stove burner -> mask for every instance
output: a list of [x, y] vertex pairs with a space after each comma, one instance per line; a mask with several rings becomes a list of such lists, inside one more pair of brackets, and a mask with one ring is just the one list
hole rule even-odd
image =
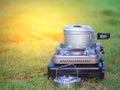
[[86, 49], [80, 49], [76, 48], [78, 49], [72, 49], [68, 50], [70, 54], [71, 55], [79, 55], [84, 54], [85, 50]]

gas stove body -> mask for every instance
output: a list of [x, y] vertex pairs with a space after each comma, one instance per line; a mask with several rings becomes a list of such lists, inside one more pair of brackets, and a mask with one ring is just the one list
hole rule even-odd
[[64, 45], [63, 43], [60, 43], [57, 48], [55, 54], [53, 56], [52, 60], [53, 60], [55, 64], [95, 64], [99, 62], [99, 61], [102, 57], [100, 52], [101, 48], [101, 47], [100, 43], [95, 43], [94, 42], [93, 47], [89, 48], [91, 47], [81, 48], [83, 49], [79, 48], [65, 48], [61, 46], [65, 46]]
[[[89, 26], [85, 25], [80, 25], [76, 24], [74, 25], [66, 25], [64, 28], [64, 39], [65, 37], [64, 43], [59, 43], [53, 56], [51, 60], [49, 65], [48, 66], [48, 77], [55, 78], [56, 78], [56, 71], [58, 71], [58, 76], [68, 75], [75, 76], [76, 72], [77, 69], [78, 71], [78, 77], [81, 78], [92, 78], [103, 79], [104, 77], [104, 60], [102, 59], [102, 55], [104, 52], [103, 48], [99, 42], [94, 42], [94, 34], [96, 34], [98, 40], [102, 39], [106, 39], [110, 38], [110, 34], [108, 33], [94, 33], [93, 29]], [[70, 65], [70, 66], [59, 69], [61, 67], [65, 65]], [[75, 65], [76, 67], [75, 69], [72, 65]]]

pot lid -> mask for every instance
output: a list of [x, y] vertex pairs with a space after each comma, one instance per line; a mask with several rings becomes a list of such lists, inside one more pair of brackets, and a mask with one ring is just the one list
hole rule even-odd
[[68, 25], [64, 26], [64, 32], [75, 32], [88, 33], [93, 33], [94, 32], [91, 27], [92, 26], [87, 25], [75, 24], [71, 24], [73, 25]]
[[76, 77], [70, 76], [71, 75], [67, 76], [63, 75], [65, 76], [60, 76], [54, 79], [54, 82], [63, 83], [71, 83], [80, 82], [80, 79]]

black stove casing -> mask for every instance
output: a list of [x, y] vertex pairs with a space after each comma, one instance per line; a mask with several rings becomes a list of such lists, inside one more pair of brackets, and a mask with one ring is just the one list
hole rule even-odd
[[76, 68], [78, 69], [78, 77], [82, 79], [100, 79], [100, 80], [104, 79], [104, 61], [102, 60], [100, 60], [100, 62], [96, 64], [79, 64], [75, 65], [76, 67], [75, 69], [73, 66], [72, 66], [61, 68], [59, 71], [58, 68], [63, 65], [55, 64], [53, 60], [51, 60], [48, 66], [48, 74], [47, 72], [48, 78], [50, 78], [54, 79], [56, 76], [56, 71], [58, 70], [58, 76], [69, 75], [76, 76]]

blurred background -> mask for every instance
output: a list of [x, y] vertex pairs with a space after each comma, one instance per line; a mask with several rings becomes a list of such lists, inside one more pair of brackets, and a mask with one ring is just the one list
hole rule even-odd
[[57, 44], [64, 41], [63, 30], [63, 26], [69, 24], [82, 24], [91, 25], [96, 32], [111, 32], [111, 39], [106, 41], [102, 41], [102, 43], [105, 48], [106, 53], [103, 57], [105, 60], [106, 76], [105, 74], [106, 79], [96, 85], [95, 81], [91, 84], [88, 82], [84, 83], [82, 87], [83, 90], [117, 90], [120, 88], [119, 84], [120, 84], [119, 74], [120, 76], [120, 68], [119, 64], [120, 44], [119, 40], [120, 36], [120, 4], [119, 6], [120, 0], [0, 0], [0, 90], [53, 90], [54, 85], [48, 86], [48, 84], [51, 84], [51, 81], [47, 80], [46, 75], [47, 70], [47, 66], [55, 50]]

